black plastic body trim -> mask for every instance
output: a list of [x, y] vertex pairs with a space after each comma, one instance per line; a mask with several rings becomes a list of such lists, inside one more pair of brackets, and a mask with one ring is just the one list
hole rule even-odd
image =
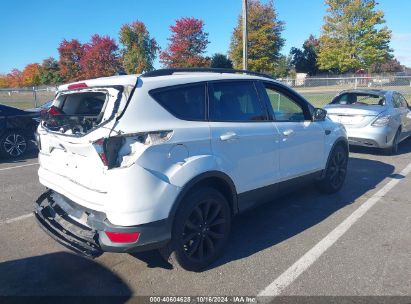
[[168, 224], [171, 231], [176, 213], [182, 203], [185, 196], [198, 185], [207, 180], [207, 179], [211, 179], [215, 178], [220, 180], [224, 182], [229, 188], [231, 193], [231, 200], [232, 206], [231, 206], [233, 214], [237, 214], [239, 210], [238, 207], [238, 203], [237, 192], [235, 186], [233, 182], [229, 176], [219, 171], [208, 171], [197, 176], [192, 179], [187, 183], [184, 186], [177, 197], [173, 205], [168, 217]]
[[[77, 204], [52, 190], [48, 190], [40, 196], [34, 204], [34, 212], [37, 222], [44, 231], [55, 240], [67, 248], [79, 254], [93, 258], [97, 257], [105, 252], [137, 252], [150, 250], [163, 247], [172, 238], [167, 219], [163, 220], [141, 225], [131, 226], [119, 226], [111, 224], [107, 219], [104, 213], [91, 210], [83, 207]], [[139, 232], [140, 234], [138, 241], [134, 243], [112, 243], [105, 233], [105, 231], [116, 232]]]
[[316, 180], [322, 174], [323, 170], [319, 170], [319, 171], [287, 180], [260, 188], [244, 192], [238, 195], [238, 204], [240, 213], [266, 203], [271, 203], [285, 195], [308, 183]]
[[169, 69], [160, 69], [145, 73], [141, 77], [152, 77], [167, 76], [171, 75], [175, 73], [192, 72], [204, 72], [226, 74], [245, 74], [249, 75], [262, 77], [273, 80], [277, 80], [275, 78], [269, 75], [262, 73], [245, 70], [230, 69], [220, 68], [173, 68]]

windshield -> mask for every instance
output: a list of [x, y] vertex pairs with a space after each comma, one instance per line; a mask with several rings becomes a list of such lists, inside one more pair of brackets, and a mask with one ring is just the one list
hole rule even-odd
[[331, 104], [344, 105], [377, 105], [381, 106], [385, 105], [385, 100], [384, 96], [377, 95], [373, 94], [361, 93], [345, 93], [338, 96], [333, 100]]

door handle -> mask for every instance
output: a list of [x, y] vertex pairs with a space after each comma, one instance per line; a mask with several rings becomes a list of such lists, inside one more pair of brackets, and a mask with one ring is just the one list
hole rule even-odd
[[227, 141], [231, 140], [238, 139], [238, 137], [236, 133], [231, 131], [225, 133], [221, 135], [220, 134], [220, 139], [223, 141]]
[[288, 137], [292, 135], [294, 132], [292, 129], [290, 129], [283, 131], [283, 133], [284, 137]]

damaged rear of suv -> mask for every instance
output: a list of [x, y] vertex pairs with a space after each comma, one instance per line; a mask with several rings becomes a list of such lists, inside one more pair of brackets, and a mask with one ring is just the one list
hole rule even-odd
[[184, 269], [198, 271], [209, 265], [221, 254], [229, 235], [232, 217], [260, 203], [271, 202], [291, 186], [293, 192], [300, 181], [314, 181], [322, 191], [329, 193], [338, 191], [344, 183], [348, 158], [347, 136], [344, 127], [327, 119], [325, 110], [315, 108], [296, 92], [267, 76], [246, 71], [213, 69], [199, 70], [171, 70], [155, 71], [141, 75], [128, 75], [94, 79], [61, 86], [50, 109], [43, 118], [37, 130], [37, 138], [39, 149], [39, 181], [49, 189], [35, 201], [35, 215], [41, 227], [53, 238], [68, 248], [89, 257], [96, 257], [105, 252], [133, 252], [156, 249], [167, 259], [171, 253]]

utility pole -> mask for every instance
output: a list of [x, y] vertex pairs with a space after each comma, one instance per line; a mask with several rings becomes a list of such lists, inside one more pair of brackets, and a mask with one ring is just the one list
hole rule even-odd
[[242, 27], [243, 31], [243, 69], [246, 70], [248, 69], [248, 28], [247, 24], [248, 16], [248, 11], [247, 0], [242, 0], [243, 2], [243, 9], [242, 13], [243, 19], [242, 17], [243, 25]]

